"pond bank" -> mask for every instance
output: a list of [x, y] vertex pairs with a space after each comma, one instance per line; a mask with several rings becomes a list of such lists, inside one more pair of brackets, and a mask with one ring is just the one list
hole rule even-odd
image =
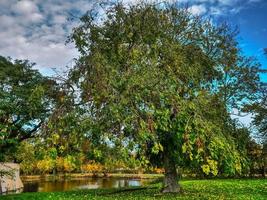
[[93, 174], [95, 173], [72, 173], [68, 174], [61, 174], [53, 175], [49, 174], [43, 175], [20, 175], [21, 179], [23, 182], [41, 180], [59, 180], [68, 178], [73, 179], [91, 178], [93, 177], [104, 178], [102, 177], [109, 178], [126, 178], [145, 179], [152, 179], [161, 178], [165, 175], [161, 174], [126, 174], [114, 173], [110, 173], [105, 176], [103, 173]]

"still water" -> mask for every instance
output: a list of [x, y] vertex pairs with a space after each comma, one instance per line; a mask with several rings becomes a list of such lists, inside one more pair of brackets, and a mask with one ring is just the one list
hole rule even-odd
[[82, 189], [87, 189], [108, 188], [117, 188], [133, 186], [140, 186], [145, 185], [148, 181], [146, 180], [130, 178], [85, 178], [81, 179], [59, 180], [52, 181], [42, 180], [27, 182], [23, 182], [24, 186], [24, 188], [23, 192], [45, 192], [60, 191], [64, 191]]

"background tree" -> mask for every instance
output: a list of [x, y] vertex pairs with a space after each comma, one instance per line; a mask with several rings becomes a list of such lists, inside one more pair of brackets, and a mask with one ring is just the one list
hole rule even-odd
[[[260, 136], [265, 143], [267, 143], [266, 140], [267, 142], [267, 84], [266, 82], [262, 82], [259, 95], [258, 96], [259, 101], [255, 103], [252, 107], [252, 110], [255, 114], [253, 123], [258, 129], [259, 134], [260, 132]], [[263, 69], [262, 68], [261, 73], [267, 73], [266, 69]], [[267, 57], [267, 49], [264, 49], [265, 54]]]
[[[248, 107], [248, 111], [249, 110], [254, 114], [253, 119], [253, 125], [256, 127], [258, 136], [262, 144], [262, 153], [261, 153], [259, 165], [261, 165], [262, 173], [264, 177], [266, 176], [267, 164], [267, 84], [266, 82], [262, 82], [258, 95], [258, 101]], [[266, 73], [267, 71], [266, 69], [262, 69], [260, 73]], [[267, 57], [267, 49], [264, 49], [264, 52]]]
[[39, 154], [41, 153], [40, 150], [37, 145], [35, 145], [36, 143], [37, 142], [32, 139], [22, 141], [18, 146], [15, 155], [16, 161], [20, 163], [20, 173], [26, 174], [29, 175], [36, 174], [37, 170], [37, 166], [36, 166], [38, 158], [37, 154], [37, 150]]
[[[250, 156], [251, 158], [252, 163], [254, 163], [251, 170], [255, 170], [256, 168], [261, 169], [262, 174], [265, 178], [265, 176], [267, 165], [267, 86], [266, 81], [263, 80], [260, 84], [259, 88], [256, 94], [257, 98], [256, 97], [256, 101], [252, 102], [245, 107], [243, 111], [249, 112], [253, 114], [253, 119], [252, 123], [255, 129], [253, 130], [254, 134], [257, 138], [257, 140], [258, 144], [252, 141], [249, 150], [253, 156]], [[266, 69], [260, 69], [259, 71], [263, 74], [267, 72]], [[264, 52], [267, 56], [267, 49], [264, 49]]]
[[34, 137], [39, 129], [42, 125], [53, 107], [56, 85], [55, 81], [43, 76], [36, 70], [32, 69], [33, 64], [28, 61], [18, 60], [12, 61], [8, 58], [0, 57], [0, 140], [0, 160], [4, 160], [4, 156], [12, 155], [12, 151], [14, 151], [17, 144], [25, 139]]

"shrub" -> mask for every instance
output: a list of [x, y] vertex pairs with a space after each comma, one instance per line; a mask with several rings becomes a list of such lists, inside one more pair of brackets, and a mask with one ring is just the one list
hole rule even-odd
[[55, 161], [48, 157], [44, 158], [46, 159], [40, 160], [38, 161], [36, 166], [38, 171], [40, 174], [44, 174], [52, 172], [52, 169], [53, 171], [55, 165]]

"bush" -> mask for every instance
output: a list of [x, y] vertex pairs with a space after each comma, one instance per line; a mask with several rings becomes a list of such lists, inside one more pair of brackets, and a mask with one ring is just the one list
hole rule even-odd
[[162, 174], [166, 171], [162, 168], [157, 168], [157, 167], [153, 169], [153, 173], [160, 174]]
[[95, 173], [102, 173], [104, 168], [104, 166], [100, 164], [93, 161], [90, 162], [86, 164], [84, 164], [81, 166], [81, 170], [84, 172], [97, 174]]
[[44, 174], [52, 172], [55, 166], [55, 161], [48, 157], [45, 158], [45, 159], [37, 161], [37, 166], [36, 164], [37, 169], [40, 174]]
[[20, 163], [20, 167], [21, 173], [29, 175], [35, 174], [36, 172], [37, 165], [37, 161], [31, 162], [23, 161]]

